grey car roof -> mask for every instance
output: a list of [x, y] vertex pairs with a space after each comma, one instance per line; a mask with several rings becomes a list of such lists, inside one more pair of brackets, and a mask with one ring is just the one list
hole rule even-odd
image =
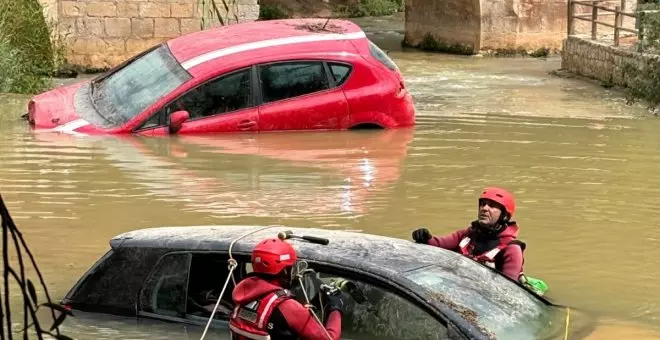
[[238, 253], [250, 253], [256, 244], [262, 240], [277, 237], [278, 232], [291, 230], [297, 236], [305, 235], [326, 238], [330, 241], [327, 246], [296, 239], [289, 240], [295, 248], [299, 257], [358, 269], [364, 271], [389, 276], [429, 265], [466, 260], [461, 255], [440, 248], [417, 244], [411, 241], [402, 239], [350, 231], [281, 226], [224, 225], [205, 226], [161, 227], [135, 230], [118, 235], [110, 241], [111, 247], [145, 247], [207, 251], [227, 251], [232, 241], [244, 235], [249, 234], [233, 244], [232, 251]]

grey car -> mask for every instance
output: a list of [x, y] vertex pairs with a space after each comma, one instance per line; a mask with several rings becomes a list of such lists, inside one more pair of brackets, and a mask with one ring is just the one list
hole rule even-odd
[[[307, 228], [220, 225], [214, 226], [164, 227], [135, 230], [118, 235], [110, 241], [111, 249], [84, 274], [60, 302], [80, 313], [72, 327], [91, 327], [102, 322], [110, 323], [120, 329], [167, 329], [166, 339], [176, 329], [195, 334], [187, 337], [199, 339], [228, 276], [229, 247], [238, 265], [233, 273], [236, 283], [251, 271], [250, 256], [253, 247], [264, 238], [277, 237], [279, 232], [292, 231], [293, 235], [310, 236], [327, 239], [327, 245], [299, 239], [290, 239], [300, 258], [315, 272], [312, 281], [349, 280], [352, 284], [352, 293], [345, 293], [345, 305], [342, 322], [342, 339], [550, 339], [579, 338], [591, 332], [593, 323], [585, 314], [572, 310], [568, 321], [566, 308], [557, 306], [490, 268], [454, 252], [401, 239], [347, 231]], [[234, 283], [231, 279], [211, 325], [213, 338], [228, 339], [228, 316], [233, 306], [231, 294]], [[316, 287], [304, 287], [313, 296]], [[153, 326], [168, 323], [165, 327]]]

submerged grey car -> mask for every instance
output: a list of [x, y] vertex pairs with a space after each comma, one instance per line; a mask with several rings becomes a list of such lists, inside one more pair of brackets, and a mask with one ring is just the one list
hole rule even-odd
[[[571, 339], [583, 337], [593, 330], [588, 317], [571, 309], [570, 325], [566, 317], [567, 309], [553, 304], [492, 269], [454, 252], [395, 238], [346, 231], [306, 228], [219, 225], [214, 226], [166, 227], [136, 230], [118, 235], [110, 241], [111, 249], [84, 274], [66, 295], [61, 303], [85, 315], [84, 319], [110, 314], [113, 322], [153, 324], [160, 322], [186, 326], [185, 330], [200, 334], [207, 322], [228, 275], [229, 247], [233, 240], [232, 255], [239, 265], [233, 273], [237, 282], [251, 271], [250, 256], [252, 249], [260, 240], [277, 236], [279, 232], [292, 231], [294, 235], [307, 235], [330, 240], [326, 245], [298, 239], [290, 239], [300, 256], [314, 272], [314, 280], [347, 280], [353, 283], [352, 294], [344, 293], [345, 305], [342, 323], [342, 339], [563, 339], [569, 334]], [[211, 325], [215, 334], [228, 334], [228, 316], [233, 306], [231, 294], [234, 283], [231, 279]], [[313, 296], [314, 287], [304, 287]]]

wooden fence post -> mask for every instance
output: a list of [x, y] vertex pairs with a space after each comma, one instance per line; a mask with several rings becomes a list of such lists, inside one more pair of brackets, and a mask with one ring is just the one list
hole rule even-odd
[[568, 0], [567, 5], [568, 3], [567, 14], [567, 35], [569, 36], [574, 35], [574, 18], [573, 20], [574, 12], [574, 5], [573, 0]]
[[638, 40], [637, 44], [638, 46], [637, 50], [641, 53], [644, 49], [643, 45], [644, 45], [644, 11], [639, 11], [638, 9], [637, 13], [636, 24], [638, 32]]
[[592, 28], [591, 30], [592, 40], [596, 40], [597, 38], [597, 29], [598, 11], [598, 7], [597, 9], [598, 4], [596, 1], [592, 1]]
[[621, 8], [620, 6], [616, 6], [615, 9], [614, 38], [614, 46], [619, 46], [619, 39], [620, 31], [619, 29], [622, 25], [622, 21]]

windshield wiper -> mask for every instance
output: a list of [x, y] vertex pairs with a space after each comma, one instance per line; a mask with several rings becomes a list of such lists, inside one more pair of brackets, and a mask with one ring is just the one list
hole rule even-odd
[[106, 116], [102, 114], [98, 107], [97, 107], [94, 95], [95, 88], [98, 83], [97, 79], [92, 79], [90, 82], [90, 90], [89, 99], [92, 106], [95, 110], [97, 114], [107, 122], [110, 123], [114, 124], [117, 122], [110, 121]]

